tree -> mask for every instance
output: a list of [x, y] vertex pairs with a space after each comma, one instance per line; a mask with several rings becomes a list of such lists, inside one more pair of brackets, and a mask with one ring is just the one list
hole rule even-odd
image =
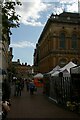
[[2, 3], [2, 40], [6, 40], [6, 35], [8, 37], [10, 37], [8, 36], [12, 34], [10, 28], [15, 28], [19, 27], [20, 23], [19, 25], [19, 18], [20, 16], [16, 14], [16, 13], [15, 9], [16, 5], [21, 5], [21, 2], [4, 2], [6, 3]]
[[[16, 11], [16, 7], [17, 5], [21, 5], [21, 2], [3, 2], [5, 3], [1, 2], [3, 3], [0, 2], [0, 4], [2, 11], [0, 11], [1, 17], [2, 15], [2, 25], [0, 27], [1, 27], [1, 31], [0, 31], [2, 38], [2, 43], [4, 47], [5, 45], [5, 49], [3, 50], [2, 48], [2, 54], [4, 54], [4, 50], [6, 54], [5, 57], [7, 60], [7, 62], [6, 60], [2, 58], [4, 60], [6, 61], [7, 71], [8, 69], [9, 78], [10, 76], [10, 74], [11, 76], [13, 71], [11, 70], [13, 70], [12, 66], [9, 65], [11, 65], [9, 59], [8, 61], [9, 57], [8, 50], [10, 40], [10, 36], [12, 33], [11, 32], [11, 28], [15, 28], [19, 27], [20, 23], [19, 25], [19, 17], [21, 16], [17, 15]], [[3, 55], [2, 56], [3, 58]]]

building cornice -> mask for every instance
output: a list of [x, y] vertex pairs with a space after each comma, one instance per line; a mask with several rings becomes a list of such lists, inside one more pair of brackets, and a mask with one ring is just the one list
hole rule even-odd
[[45, 32], [46, 32], [47, 28], [49, 28], [49, 26], [53, 23], [57, 23], [58, 25], [58, 23], [62, 24], [75, 25], [80, 25], [80, 17], [79, 13], [78, 13], [64, 12], [58, 15], [56, 15], [52, 14], [48, 20], [42, 32], [38, 41], [38, 43], [40, 43], [43, 37]]

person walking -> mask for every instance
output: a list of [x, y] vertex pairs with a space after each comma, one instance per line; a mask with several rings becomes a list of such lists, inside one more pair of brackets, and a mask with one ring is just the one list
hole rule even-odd
[[21, 92], [22, 88], [21, 79], [19, 78], [18, 77], [15, 83], [15, 91], [14, 95], [17, 96], [21, 96]]
[[18, 77], [15, 81], [15, 87], [14, 92], [14, 96], [17, 96], [18, 92]]
[[18, 87], [17, 96], [21, 96], [22, 87], [22, 83], [21, 78], [17, 79], [19, 80], [18, 83]]
[[31, 82], [27, 79], [25, 80], [26, 82], [26, 86], [28, 92], [29, 90], [29, 82]]
[[33, 82], [34, 81], [30, 81], [29, 86], [30, 91], [30, 95], [33, 95], [34, 93], [35, 86]]
[[21, 90], [25, 89], [24, 88], [24, 80], [25, 79], [21, 78], [20, 79]]

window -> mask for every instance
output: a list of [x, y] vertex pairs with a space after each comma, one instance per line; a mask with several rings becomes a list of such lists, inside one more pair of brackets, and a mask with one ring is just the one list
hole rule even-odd
[[66, 34], [62, 33], [60, 35], [60, 48], [65, 48], [65, 35]]
[[77, 47], [77, 35], [75, 34], [72, 35], [71, 48], [76, 49]]

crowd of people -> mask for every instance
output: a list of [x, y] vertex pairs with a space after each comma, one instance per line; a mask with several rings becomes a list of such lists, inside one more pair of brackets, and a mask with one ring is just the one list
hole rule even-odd
[[34, 80], [26, 79], [25, 80], [23, 79], [19, 78], [15, 80], [14, 83], [15, 87], [14, 94], [16, 96], [21, 96], [21, 93], [24, 87], [24, 84], [26, 84], [26, 87], [27, 91], [31, 94], [29, 95], [33, 95], [34, 91], [38, 90], [37, 89], [33, 81]]
[[[5, 78], [2, 83], [2, 120], [6, 120], [6, 115], [7, 117], [8, 112], [10, 109], [11, 103], [10, 103], [11, 89], [11, 83], [9, 83], [8, 79]], [[33, 92], [38, 90], [37, 89], [33, 81], [34, 80], [26, 79], [25, 80], [21, 78], [18, 78], [13, 81], [14, 89], [14, 96], [18, 96], [17, 97], [22, 95], [22, 91], [24, 88], [25, 85], [26, 87], [27, 92], [29, 92], [31, 96], [32, 95], [35, 93]]]
[[15, 79], [14, 83], [15, 87], [14, 94], [16, 96], [21, 96], [21, 93], [24, 87], [24, 79], [18, 78], [19, 79]]
[[37, 89], [33, 81], [34, 80], [30, 80], [26, 79], [26, 85], [27, 91], [29, 91], [32, 96], [34, 93], [34, 91], [37, 91]]

